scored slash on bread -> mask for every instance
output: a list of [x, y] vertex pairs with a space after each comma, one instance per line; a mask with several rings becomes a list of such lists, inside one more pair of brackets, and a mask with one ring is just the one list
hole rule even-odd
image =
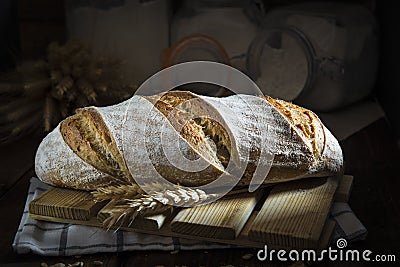
[[64, 140], [74, 152], [85, 161], [99, 170], [115, 178], [118, 182], [123, 183], [133, 182], [133, 179], [130, 174], [122, 156], [111, 133], [101, 117], [100, 113], [94, 107], [89, 107], [84, 109], [77, 109], [76, 114], [65, 119], [60, 125], [60, 130]]
[[[173, 183], [188, 186], [198, 186], [210, 183], [223, 174], [236, 176], [230, 169], [240, 166], [243, 172], [239, 172], [238, 185], [249, 185], [258, 166], [269, 164], [263, 161], [262, 150], [265, 149], [274, 155], [271, 168], [263, 183], [275, 183], [307, 177], [326, 176], [339, 173], [343, 164], [342, 152], [336, 139], [313, 112], [288, 102], [271, 98], [246, 95], [235, 95], [221, 98], [207, 97], [183, 91], [172, 91], [164, 94], [152, 96], [134, 96], [130, 99], [116, 105], [105, 107], [90, 107], [78, 109], [76, 114], [67, 118], [43, 140], [37, 152], [35, 163], [36, 173], [41, 180], [54, 185], [86, 190], [92, 190], [100, 186], [111, 184], [134, 184], [137, 177], [151, 180], [156, 173]], [[186, 165], [187, 161], [206, 166], [197, 172], [180, 168], [178, 162]]]

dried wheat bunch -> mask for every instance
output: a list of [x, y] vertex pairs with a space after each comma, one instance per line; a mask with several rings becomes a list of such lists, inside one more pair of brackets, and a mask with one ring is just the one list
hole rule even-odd
[[112, 202], [113, 204], [110, 209], [109, 217], [103, 221], [103, 225], [108, 231], [110, 228], [114, 228], [118, 229], [123, 226], [127, 226], [129, 227], [138, 216], [144, 217], [154, 215], [161, 214], [168, 210], [172, 212], [173, 206], [163, 204], [159, 202], [153, 198], [148, 196], [143, 196], [135, 199], [123, 200]]
[[173, 188], [165, 189], [165, 186], [154, 182], [153, 184], [145, 185], [149, 189], [147, 194], [137, 185], [119, 186], [111, 186], [98, 189], [92, 193], [97, 201], [107, 200], [111, 200], [111, 204], [109, 217], [103, 221], [103, 226], [107, 229], [129, 225], [134, 221], [137, 216], [141, 216], [143, 217], [152, 215], [161, 214], [168, 210], [172, 211], [174, 207], [178, 206], [193, 205], [199, 205], [212, 198], [216, 198], [218, 196], [214, 194], [207, 194], [203, 191], [198, 189], [185, 188], [181, 187], [177, 189]]
[[78, 41], [71, 40], [64, 45], [52, 43], [48, 46], [47, 53], [42, 60], [22, 62], [13, 72], [0, 75], [0, 143], [4, 143], [34, 132], [41, 133], [50, 131], [62, 119], [73, 113], [76, 108], [91, 105], [110, 105], [121, 101], [131, 96], [134, 91], [134, 86], [126, 84], [121, 74], [122, 65], [119, 60], [95, 56], [89, 47]]

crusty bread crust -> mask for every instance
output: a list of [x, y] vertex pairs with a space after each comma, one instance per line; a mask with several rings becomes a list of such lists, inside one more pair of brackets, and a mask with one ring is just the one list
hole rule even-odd
[[298, 134], [311, 143], [313, 153], [316, 158], [318, 158], [322, 155], [325, 144], [326, 138], [321, 121], [319, 119], [312, 111], [306, 109], [292, 103], [277, 99], [274, 99], [268, 96], [265, 96], [265, 99], [277, 109], [283, 116], [287, 118], [294, 127]]
[[[338, 142], [328, 129], [325, 127], [316, 114], [309, 110], [289, 102], [272, 98], [266, 95], [265, 98], [269, 103], [275, 107], [282, 117], [288, 120], [291, 127], [301, 138], [303, 144], [308, 146], [310, 151], [312, 154], [312, 160], [307, 167], [308, 171], [305, 177], [322, 176], [327, 176], [341, 172], [343, 165], [343, 158], [342, 151]], [[272, 170], [269, 176], [279, 179], [279, 174]], [[282, 172], [288, 174], [293, 172], [292, 167]], [[284, 162], [290, 160], [284, 157], [282, 157]], [[294, 168], [295, 172], [299, 168]]]
[[112, 135], [97, 110], [94, 107], [80, 108], [76, 112], [77, 114], [67, 118], [61, 123], [60, 128], [64, 140], [74, 152], [77, 155], [85, 161], [99, 170], [112, 176], [120, 183], [129, 183], [132, 179], [121, 154]]
[[[61, 138], [59, 126], [44, 139], [38, 150], [36, 159], [37, 173], [40, 179], [51, 184], [89, 190], [97, 186], [110, 183], [117, 180], [134, 183], [136, 177], [154, 177], [153, 169], [171, 182], [188, 186], [200, 186], [211, 182], [227, 171], [227, 163], [231, 160], [235, 163], [246, 161], [247, 166], [237, 185], [241, 186], [249, 184], [258, 165], [268, 164], [259, 156], [263, 147], [259, 147], [259, 141], [265, 139], [273, 148], [274, 157], [271, 169], [263, 183], [273, 183], [309, 177], [333, 175], [341, 171], [343, 163], [342, 153], [338, 142], [313, 112], [288, 102], [267, 97], [263, 98], [245, 95], [239, 95], [222, 98], [203, 97], [189, 92], [173, 91], [162, 95], [142, 97], [134, 96], [129, 100], [113, 106], [105, 107], [91, 107], [78, 110], [77, 114], [65, 119], [61, 124], [62, 144], [56, 145], [56, 140]], [[173, 145], [179, 142], [186, 157], [199, 158], [210, 165], [200, 172], [193, 172], [177, 169], [164, 154], [165, 146]], [[166, 144], [162, 144], [158, 131], [161, 126], [165, 127]], [[81, 177], [80, 165], [93, 172], [87, 177]], [[64, 159], [57, 159], [57, 164], [50, 164], [51, 159], [62, 154]], [[243, 158], [243, 150], [250, 151], [249, 158]], [[62, 168], [62, 173], [53, 174], [55, 168]], [[147, 111], [147, 117], [152, 119], [144, 122], [143, 116]], [[126, 149], [127, 142], [134, 149]], [[51, 149], [58, 150], [53, 156]], [[146, 162], [145, 153], [151, 162]], [[74, 165], [69, 164], [73, 158]], [[142, 132], [146, 128], [148, 132]]]
[[[210, 182], [223, 173], [223, 167], [217, 164], [213, 164], [213, 159], [209, 157], [199, 157], [199, 151], [207, 147], [204, 138], [196, 125], [189, 122], [190, 118], [187, 112], [177, 110], [175, 114], [170, 114], [172, 105], [162, 101], [157, 102], [148, 99], [148, 97], [134, 96], [129, 100], [114, 106], [98, 108], [108, 127], [115, 137], [118, 147], [121, 151], [128, 167], [132, 175], [135, 179], [139, 177], [152, 178], [159, 175], [172, 182], [178, 184], [190, 186], [205, 184]], [[201, 171], [195, 172], [187, 171], [183, 169], [175, 168], [168, 157], [165, 152], [168, 148], [172, 149], [176, 149], [178, 142], [180, 151], [186, 158], [199, 158], [201, 162], [209, 166]], [[180, 156], [176, 153], [176, 160], [179, 161]], [[163, 141], [160, 135], [160, 131], [163, 131]], [[184, 139], [185, 135], [188, 139]]]
[[83, 160], [72, 151], [69, 146], [65, 143], [60, 131], [60, 125], [58, 125], [52, 132], [43, 139], [37, 151], [35, 159], [35, 171], [37, 176], [44, 182], [55, 186], [71, 188], [83, 190], [93, 190], [100, 186], [110, 185], [114, 179], [109, 175], [100, 171], [88, 163]]

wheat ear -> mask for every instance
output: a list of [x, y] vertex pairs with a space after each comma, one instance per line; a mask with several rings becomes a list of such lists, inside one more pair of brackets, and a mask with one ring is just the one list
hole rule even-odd
[[100, 200], [111, 199], [110, 215], [107, 219], [103, 221], [103, 226], [107, 229], [114, 227], [118, 228], [126, 224], [131, 225], [135, 218], [139, 216], [143, 217], [153, 215], [160, 214], [168, 210], [172, 211], [174, 207], [179, 206], [199, 205], [212, 198], [218, 197], [214, 194], [208, 194], [201, 190], [181, 187], [177, 189], [162, 189], [160, 185], [153, 185], [156, 190], [146, 194], [136, 185], [112, 187], [107, 187], [107, 189], [98, 189], [93, 193], [96, 199]]
[[91, 192], [94, 197], [95, 201], [102, 201], [106, 200], [119, 201], [125, 199], [133, 199], [144, 193], [144, 191], [136, 184], [132, 184], [134, 185], [123, 185], [113, 186], [101, 187], [97, 189], [98, 190]]

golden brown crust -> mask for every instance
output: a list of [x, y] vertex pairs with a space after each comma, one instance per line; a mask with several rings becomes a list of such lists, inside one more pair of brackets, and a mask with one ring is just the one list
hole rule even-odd
[[325, 145], [326, 139], [322, 124], [318, 117], [311, 111], [299, 106], [292, 103], [277, 99], [272, 98], [268, 96], [265, 96], [265, 99], [279, 111], [283, 115], [288, 119], [302, 137], [310, 141], [312, 147], [312, 151], [316, 159], [319, 159], [323, 152]]
[[[213, 163], [217, 163], [221, 168], [220, 164], [226, 167], [230, 159], [231, 145], [229, 135], [224, 127], [218, 122], [205, 114], [207, 109], [207, 103], [191, 92], [183, 91], [169, 91], [162, 95], [162, 96], [154, 105], [164, 116], [168, 118], [171, 123], [174, 127], [188, 143], [192, 145], [200, 154]], [[194, 101], [189, 101], [193, 99], [197, 99]]]
[[216, 146], [211, 139], [206, 133], [204, 127], [206, 127], [194, 119], [195, 114], [190, 113], [190, 102], [188, 106], [184, 105], [185, 101], [196, 98], [196, 96], [189, 92], [175, 91], [171, 91], [166, 93], [158, 100], [153, 105], [168, 119], [171, 124], [179, 133], [192, 147], [195, 150], [202, 156], [216, 167], [222, 170], [224, 168], [218, 157], [217, 153]]
[[162, 101], [169, 104], [174, 107], [176, 107], [186, 101], [197, 97], [193, 94], [187, 91], [170, 91], [166, 93], [160, 98], [160, 101]]
[[67, 118], [61, 122], [60, 129], [62, 136], [64, 140], [74, 152], [76, 154], [80, 157], [87, 162], [96, 161], [100, 161], [99, 159], [95, 159], [98, 157], [91, 148], [89, 143], [83, 135], [83, 133], [79, 130], [78, 125], [82, 119], [80, 115], [76, 114]]
[[115, 178], [120, 182], [127, 182], [131, 180], [131, 176], [127, 168], [124, 160], [118, 149], [116, 143], [109, 130], [98, 111], [95, 108], [89, 107], [88, 108], [78, 109], [76, 112], [77, 114], [67, 118], [61, 124], [60, 130], [65, 141], [75, 154], [96, 168], [110, 175]]

